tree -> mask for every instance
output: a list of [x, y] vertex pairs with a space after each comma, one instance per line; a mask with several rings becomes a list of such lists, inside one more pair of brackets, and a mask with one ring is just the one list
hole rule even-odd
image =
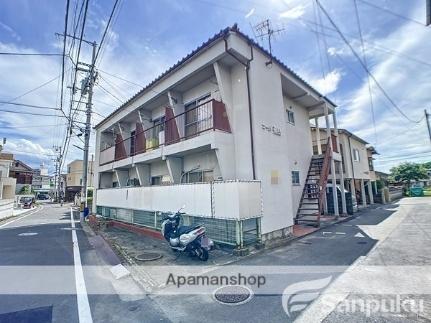
[[411, 180], [416, 181], [423, 179], [428, 178], [427, 174], [426, 169], [423, 164], [412, 163], [406, 162], [394, 167], [390, 169], [392, 179], [398, 182], [403, 182], [407, 184], [409, 188]]

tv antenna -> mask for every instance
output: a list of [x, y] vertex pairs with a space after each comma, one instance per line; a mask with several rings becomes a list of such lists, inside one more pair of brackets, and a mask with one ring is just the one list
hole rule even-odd
[[271, 38], [275, 35], [280, 33], [285, 29], [283, 28], [273, 29], [272, 25], [269, 19], [267, 19], [255, 25], [253, 28], [255, 35], [256, 38], [263, 39], [267, 38], [268, 39], [268, 43], [270, 55], [270, 60], [264, 64], [268, 65], [267, 66], [272, 64], [272, 47]]

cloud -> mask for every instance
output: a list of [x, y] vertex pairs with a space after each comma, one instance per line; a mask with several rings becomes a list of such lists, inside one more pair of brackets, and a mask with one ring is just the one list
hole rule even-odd
[[0, 21], [0, 27], [7, 31], [11, 36], [13, 38], [17, 41], [21, 41], [21, 37], [17, 34], [13, 28], [6, 24]]
[[255, 8], [252, 8], [245, 16], [246, 19], [253, 15], [255, 11]]
[[305, 14], [306, 8], [304, 5], [299, 5], [290, 9], [279, 14], [279, 17], [282, 18], [293, 19], [297, 19], [301, 17]]
[[330, 72], [331, 73], [326, 74], [325, 78], [318, 76], [308, 71], [299, 69], [299, 74], [311, 85], [323, 95], [327, 95], [336, 92], [338, 88], [340, 82], [342, 78], [341, 70], [335, 69]]
[[[378, 168], [388, 171], [390, 167], [403, 161], [402, 159], [396, 160], [385, 160], [384, 156], [394, 155], [394, 151], [402, 153], [406, 161], [411, 157], [415, 161], [431, 160], [429, 156], [416, 156], [426, 150], [430, 151], [425, 121], [417, 124], [408, 121], [395, 109], [371, 80], [376, 130], [373, 124], [367, 79], [364, 77], [359, 87], [348, 95], [353, 99], [341, 106], [339, 115], [340, 125], [350, 129], [368, 141], [377, 145], [377, 149], [381, 154], [381, 162], [377, 161]], [[429, 106], [429, 90], [431, 86], [431, 68], [408, 59], [404, 55], [415, 57], [431, 57], [431, 36], [426, 28], [420, 27], [406, 23], [381, 40], [375, 38], [374, 42], [389, 48], [397, 48], [397, 55], [383, 55], [379, 53], [373, 56], [374, 64], [371, 69], [372, 73], [399, 108], [412, 119], [419, 120], [423, 115], [423, 109]]]

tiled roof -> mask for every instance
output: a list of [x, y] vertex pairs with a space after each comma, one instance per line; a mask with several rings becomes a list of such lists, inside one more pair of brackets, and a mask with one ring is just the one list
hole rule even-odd
[[238, 35], [257, 48], [292, 75], [303, 84], [315, 91], [318, 95], [326, 100], [334, 106], [337, 106], [325, 96], [321, 94], [286, 65], [279, 59], [273, 55], [272, 55], [264, 48], [247, 35], [241, 32], [236, 23], [231, 27], [227, 27], [216, 34], [180, 60], [164, 72], [142, 89], [125, 102], [94, 127], [97, 128], [107, 120], [117, 113], [142, 94], [155, 85], [165, 77], [171, 73], [210, 45], [226, 36], [231, 32], [234, 32]]

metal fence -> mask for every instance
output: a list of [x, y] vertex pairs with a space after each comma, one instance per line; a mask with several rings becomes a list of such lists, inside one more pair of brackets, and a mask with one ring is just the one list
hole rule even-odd
[[[260, 218], [253, 218], [238, 220], [201, 217], [184, 214], [182, 218], [182, 225], [202, 225], [206, 227], [208, 237], [220, 244], [228, 245], [237, 247], [241, 247], [254, 244], [260, 241]], [[161, 231], [161, 224], [167, 216], [167, 213], [155, 211], [136, 210], [99, 206], [97, 206], [97, 214], [105, 218], [142, 226]]]

